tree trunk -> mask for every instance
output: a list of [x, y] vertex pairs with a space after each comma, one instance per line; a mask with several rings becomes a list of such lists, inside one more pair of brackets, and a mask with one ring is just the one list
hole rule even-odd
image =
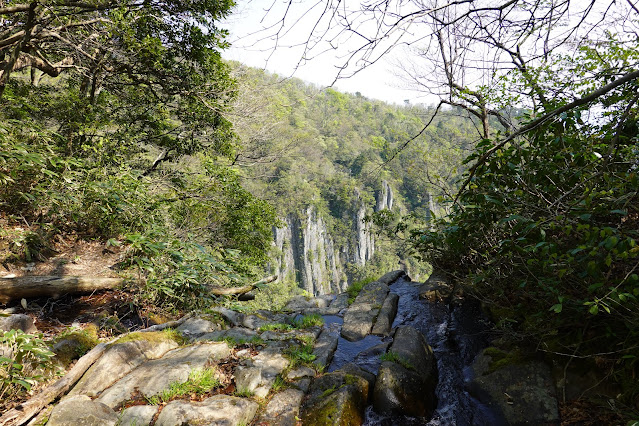
[[68, 293], [77, 293], [90, 292], [98, 290], [113, 289], [122, 285], [126, 281], [122, 278], [85, 277], [73, 276], [23, 276], [25, 277], [7, 278], [0, 278], [0, 300], [9, 301], [7, 300], [45, 296], [56, 296]]

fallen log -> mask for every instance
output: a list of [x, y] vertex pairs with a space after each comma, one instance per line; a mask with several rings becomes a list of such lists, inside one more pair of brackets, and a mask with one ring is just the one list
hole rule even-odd
[[69, 293], [79, 293], [92, 292], [98, 290], [114, 289], [124, 284], [125, 280], [121, 278], [89, 277], [78, 276], [21, 276], [23, 277], [4, 278], [0, 278], [0, 300], [5, 301], [16, 299], [46, 296], [57, 296]]
[[275, 281], [278, 277], [277, 275], [273, 275], [263, 279], [252, 284], [243, 286], [235, 287], [210, 287], [209, 290], [212, 294], [220, 296], [224, 296], [239, 295], [250, 292], [252, 290], [262, 285]]

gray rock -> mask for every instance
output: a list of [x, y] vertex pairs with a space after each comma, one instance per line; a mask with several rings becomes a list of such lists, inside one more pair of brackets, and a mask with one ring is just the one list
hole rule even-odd
[[138, 406], [133, 406], [123, 410], [119, 417], [118, 426], [146, 426], [151, 425], [154, 417], [158, 410], [158, 406], [146, 405], [140, 405]]
[[306, 377], [314, 377], [316, 373], [314, 369], [305, 366], [301, 366], [288, 372], [286, 376], [287, 381], [288, 380], [295, 380]]
[[405, 276], [406, 275], [405, 271], [401, 270], [395, 270], [397, 271], [392, 271], [387, 273], [377, 280], [379, 282], [384, 284], [389, 285], [395, 281]]
[[340, 334], [349, 341], [357, 341], [362, 339], [370, 333], [374, 321], [377, 317], [384, 301], [389, 291], [389, 287], [385, 284], [380, 282], [371, 282], [364, 287], [356, 298], [353, 304], [349, 307], [344, 316], [344, 323]]
[[118, 421], [118, 415], [110, 408], [104, 404], [96, 401], [92, 401], [89, 397], [81, 395], [64, 398], [52, 411], [47, 424], [51, 426], [114, 426]]
[[218, 360], [229, 356], [231, 352], [227, 344], [223, 342], [194, 345], [176, 349], [166, 354], [163, 358], [146, 362], [134, 370], [102, 393], [97, 400], [113, 408], [117, 407], [123, 402], [129, 399], [136, 389], [147, 397], [157, 395], [169, 387], [171, 383], [176, 382], [184, 383], [187, 379], [191, 370], [203, 368], [212, 360]]
[[278, 341], [284, 341], [298, 339], [296, 340], [316, 339], [320, 333], [321, 329], [318, 327], [314, 327], [306, 330], [293, 330], [284, 332], [272, 331], [273, 330], [266, 331], [260, 334], [260, 336], [263, 340]]
[[338, 336], [334, 333], [324, 329], [320, 334], [314, 345], [313, 353], [316, 357], [313, 363], [321, 367], [327, 367], [330, 363], [332, 359], [338, 343]]
[[247, 392], [254, 393], [257, 387], [260, 386], [262, 379], [261, 369], [256, 367], [238, 366], [235, 371], [235, 375], [236, 387], [239, 392]]
[[164, 407], [155, 424], [157, 426], [196, 425], [205, 425], [228, 426], [246, 425], [250, 424], [258, 408], [258, 404], [248, 399], [224, 395], [217, 395], [200, 402], [172, 401]]
[[86, 372], [71, 391], [69, 395], [86, 395], [93, 398], [144, 362], [160, 358], [170, 350], [177, 348], [178, 344], [169, 338], [163, 338], [164, 334], [156, 331], [153, 335], [159, 339], [142, 339], [112, 344], [107, 350]]
[[305, 378], [294, 381], [293, 384], [294, 386], [299, 389], [304, 393], [308, 392], [309, 388], [310, 388], [311, 380], [310, 378]]
[[190, 337], [195, 337], [218, 330], [220, 330], [220, 326], [214, 322], [206, 320], [202, 318], [190, 318], [179, 326], [177, 329], [179, 331], [184, 335]]
[[15, 329], [20, 330], [26, 333], [35, 333], [38, 331], [34, 324], [33, 320], [30, 316], [23, 314], [14, 314], [7, 317], [0, 317], [0, 331], [9, 331]]
[[226, 339], [231, 339], [239, 343], [244, 342], [250, 341], [258, 336], [258, 334], [256, 331], [246, 328], [236, 327], [229, 329], [216, 331], [202, 335], [195, 340], [200, 341], [220, 341]]
[[371, 334], [386, 336], [390, 334], [393, 322], [397, 313], [399, 297], [396, 293], [389, 293], [385, 300], [375, 323], [372, 329]]
[[[470, 391], [472, 395], [488, 406], [500, 417], [503, 424], [514, 425], [560, 425], [560, 419], [555, 387], [550, 368], [545, 363], [538, 361], [527, 361], [520, 364], [510, 364], [491, 372], [483, 367], [476, 368], [473, 366], [474, 371], [483, 370], [484, 374], [477, 377], [470, 383]], [[486, 355], [478, 357], [478, 361], [481, 365], [485, 364]]]
[[343, 309], [348, 308], [348, 304], [349, 294], [347, 293], [340, 293], [331, 303], [328, 307], [336, 309], [339, 311]]
[[385, 361], [380, 366], [375, 384], [373, 395], [373, 403], [375, 411], [399, 413], [419, 417], [430, 417], [437, 405], [435, 390], [438, 381], [436, 363], [432, 350], [421, 333], [409, 326], [398, 327], [393, 342], [389, 350], [400, 359], [400, 363]]
[[308, 399], [303, 406], [301, 416], [303, 425], [361, 425], [364, 419], [364, 413], [369, 393], [368, 381], [361, 377], [349, 374], [339, 370], [324, 375], [316, 379], [312, 384]]
[[296, 419], [299, 415], [301, 403], [304, 394], [301, 390], [293, 389], [287, 389], [274, 395], [267, 405], [263, 413], [258, 419], [257, 424], [265, 426], [294, 426], [298, 424]]
[[300, 311], [310, 308], [316, 308], [318, 307], [315, 302], [315, 299], [309, 299], [301, 295], [297, 295], [299, 296], [295, 296], [288, 301], [284, 308], [285, 311], [293, 312]]
[[219, 306], [211, 307], [211, 310], [219, 314], [227, 321], [231, 324], [236, 327], [241, 326], [242, 322], [244, 318], [244, 314], [240, 313], [224, 307]]

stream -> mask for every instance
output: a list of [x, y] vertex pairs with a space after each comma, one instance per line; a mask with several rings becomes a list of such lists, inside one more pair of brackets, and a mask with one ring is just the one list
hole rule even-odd
[[[419, 299], [419, 284], [401, 278], [390, 286], [390, 291], [399, 295], [398, 311], [392, 328], [402, 325], [409, 325], [420, 331], [434, 351], [438, 366], [439, 382], [436, 391], [438, 402], [433, 418], [429, 420], [404, 416], [382, 415], [374, 412], [371, 405], [366, 410], [365, 425], [392, 425], [471, 426], [491, 425], [495, 424], [495, 419], [489, 410], [469, 395], [466, 389], [466, 383], [471, 379], [470, 366], [474, 358], [488, 342], [487, 325], [482, 319], [479, 307], [469, 302], [463, 303], [459, 306], [451, 308], [442, 303], [434, 304]], [[338, 346], [328, 370], [333, 372], [349, 362], [354, 362], [364, 369], [376, 374], [381, 362], [380, 358], [392, 341], [390, 337], [383, 338], [378, 336], [369, 335], [362, 340], [353, 343], [339, 336]], [[341, 327], [342, 318], [335, 316], [325, 316], [325, 327], [338, 333]]]

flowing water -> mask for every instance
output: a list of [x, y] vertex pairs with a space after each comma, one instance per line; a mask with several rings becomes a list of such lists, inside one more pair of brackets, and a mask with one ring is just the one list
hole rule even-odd
[[[402, 416], [381, 415], [374, 412], [371, 405], [366, 410], [365, 425], [392, 425], [471, 426], [494, 425], [495, 420], [490, 411], [467, 393], [466, 384], [470, 379], [470, 366], [474, 358], [486, 344], [488, 328], [483, 320], [478, 306], [468, 303], [452, 308], [442, 303], [434, 304], [419, 299], [419, 284], [401, 278], [390, 286], [391, 292], [399, 294], [398, 313], [392, 326], [409, 325], [422, 332], [435, 354], [437, 361], [439, 381], [436, 391], [438, 405], [432, 420]], [[349, 362], [354, 362], [364, 369], [376, 374], [381, 362], [379, 357], [393, 340], [370, 335], [358, 342], [350, 342], [340, 337], [329, 371], [334, 371]], [[341, 326], [341, 317], [328, 317], [327, 326], [337, 332]]]

